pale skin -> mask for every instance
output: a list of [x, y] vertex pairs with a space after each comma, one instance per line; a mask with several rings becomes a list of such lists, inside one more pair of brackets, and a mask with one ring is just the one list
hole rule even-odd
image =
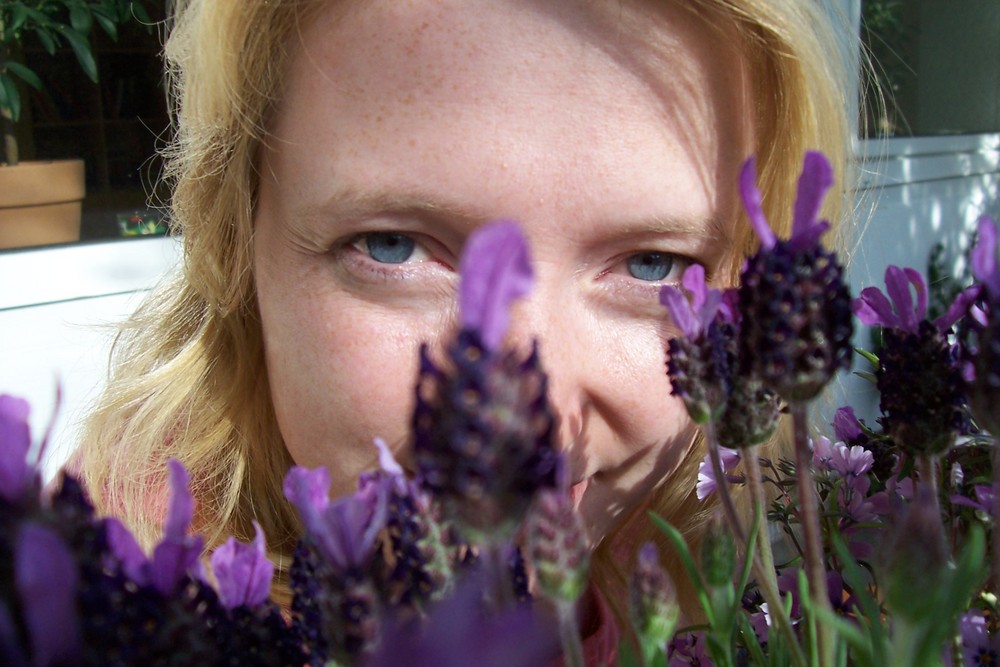
[[660, 285], [676, 282], [692, 262], [702, 263], [713, 282], [733, 260], [729, 243], [738, 208], [735, 186], [740, 165], [749, 153], [748, 86], [733, 39], [706, 27], [692, 14], [667, 2], [572, 0], [373, 0], [330, 3], [309, 20], [293, 48], [292, 64], [260, 163], [261, 179], [255, 216], [255, 273], [270, 383], [281, 432], [296, 464], [329, 468], [335, 495], [351, 492], [358, 474], [375, 464], [374, 436], [385, 438], [405, 464], [418, 346], [425, 341], [440, 345], [455, 330], [458, 258], [465, 238], [478, 226], [501, 217], [519, 221], [530, 244], [536, 281], [533, 293], [514, 307], [508, 343], [525, 349], [535, 337], [551, 381], [551, 402], [560, 419], [560, 445], [567, 453], [574, 495], [595, 544], [659, 484], [667, 483], [696, 432], [679, 400], [672, 398], [664, 364], [666, 339], [675, 333], [657, 299]]

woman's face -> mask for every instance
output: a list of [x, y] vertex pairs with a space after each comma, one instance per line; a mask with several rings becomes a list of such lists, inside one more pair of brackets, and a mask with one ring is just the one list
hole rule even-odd
[[329, 468], [337, 495], [352, 491], [358, 473], [376, 465], [373, 437], [385, 438], [404, 461], [420, 343], [442, 343], [455, 329], [458, 258], [468, 234], [486, 222], [505, 217], [520, 221], [531, 248], [537, 283], [531, 295], [514, 307], [508, 343], [525, 348], [537, 337], [579, 505], [595, 542], [608, 533], [618, 517], [669, 479], [695, 432], [665, 373], [665, 340], [673, 334], [657, 295], [662, 284], [675, 282], [692, 262], [702, 263], [711, 277], [733, 262], [729, 241], [737, 210], [735, 183], [749, 144], [746, 82], [732, 37], [706, 28], [678, 3], [631, 0], [367, 0], [330, 3], [305, 25], [295, 44], [287, 85], [259, 164], [261, 179], [256, 211], [255, 271], [270, 383], [281, 432], [296, 463]]

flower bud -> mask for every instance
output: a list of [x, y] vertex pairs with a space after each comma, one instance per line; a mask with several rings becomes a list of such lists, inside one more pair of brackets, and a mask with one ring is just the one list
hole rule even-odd
[[703, 540], [701, 548], [701, 556], [702, 574], [707, 584], [711, 587], [721, 587], [732, 583], [737, 554], [735, 542], [720, 513], [716, 513], [709, 522]]

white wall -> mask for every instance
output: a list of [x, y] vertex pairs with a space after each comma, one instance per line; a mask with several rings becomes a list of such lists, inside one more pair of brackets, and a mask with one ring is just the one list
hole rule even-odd
[[[32, 403], [31, 425], [34, 441], [39, 442], [54, 415], [53, 431], [47, 453], [46, 476], [52, 476], [71, 451], [77, 439], [79, 419], [104, 383], [114, 323], [123, 319], [134, 309], [145, 292], [178, 263], [179, 243], [169, 238], [152, 238], [0, 252], [0, 392], [25, 397]], [[61, 387], [62, 405], [54, 414], [56, 387]]]

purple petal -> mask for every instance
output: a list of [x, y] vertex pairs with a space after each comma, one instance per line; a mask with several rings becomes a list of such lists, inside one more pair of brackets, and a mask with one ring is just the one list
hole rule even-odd
[[974, 306], [974, 302], [979, 298], [982, 290], [980, 285], [974, 284], [960, 292], [949, 307], [946, 313], [933, 321], [935, 325], [942, 333], [951, 328], [958, 320], [968, 313], [976, 318], [977, 314], [983, 314], [983, 311]]
[[293, 466], [285, 477], [283, 489], [285, 497], [294, 504], [305, 520], [307, 514], [318, 514], [324, 511], [329, 503], [329, 494], [330, 480], [329, 475], [324, 467], [319, 467], [313, 470], [298, 466]]
[[917, 299], [916, 308], [914, 312], [915, 318], [915, 326], [919, 327], [919, 322], [926, 318], [928, 303], [928, 290], [921, 274], [913, 268], [908, 267], [903, 269], [909, 279], [915, 290]]
[[[817, 221], [825, 194], [834, 182], [832, 166], [822, 153], [815, 151], [810, 151], [805, 154], [802, 172], [799, 179], [793, 219], [792, 238], [796, 245], [802, 246], [814, 243], [826, 228], [827, 223], [818, 223]], [[816, 231], [822, 225], [822, 230]]]
[[231, 537], [213, 553], [211, 558], [212, 570], [217, 580], [220, 600], [225, 608], [232, 609], [242, 606], [255, 607], [264, 603], [268, 598], [274, 567], [272, 563], [266, 556], [264, 536], [260, 526], [254, 521], [255, 537], [253, 544], [242, 543]]
[[107, 539], [109, 548], [114, 557], [121, 563], [125, 575], [132, 581], [141, 586], [147, 586], [150, 582], [149, 561], [131, 532], [116, 518], [110, 517], [105, 520]]
[[997, 231], [994, 221], [988, 216], [982, 216], [979, 220], [977, 242], [971, 253], [972, 272], [977, 279], [986, 285], [992, 296], [996, 297], [1000, 296], [1000, 272], [997, 265]]
[[383, 439], [379, 438], [375, 438], [374, 443], [379, 453], [379, 458], [380, 468], [388, 474], [400, 476], [404, 475], [404, 470], [395, 458], [391, 450]]
[[[891, 265], [886, 269], [885, 280], [887, 293], [893, 305], [899, 321], [899, 328], [914, 333], [918, 330], [920, 318], [916, 317], [910, 287], [912, 276], [897, 266]], [[918, 276], [918, 280], [922, 285], [922, 280]]]
[[706, 301], [708, 290], [705, 281], [705, 271], [703, 266], [699, 264], [693, 264], [684, 271], [682, 278], [682, 286], [688, 291], [691, 296], [691, 302], [692, 310], [696, 312], [701, 310]]
[[164, 538], [176, 541], [182, 541], [185, 537], [193, 515], [194, 501], [188, 490], [189, 476], [184, 466], [177, 459], [172, 459], [168, 462], [171, 493], [170, 502], [164, 527]]
[[76, 605], [78, 576], [75, 562], [69, 549], [56, 534], [47, 528], [33, 523], [25, 523], [20, 530], [15, 547], [14, 559], [15, 583], [21, 603], [35, 665], [76, 664], [80, 657], [80, 637]]
[[750, 222], [761, 241], [761, 245], [764, 250], [770, 250], [776, 243], [776, 237], [769, 225], [762, 209], [762, 195], [756, 184], [756, 178], [755, 157], [752, 157], [745, 162], [740, 174], [740, 191], [742, 200]]
[[369, 487], [370, 493], [353, 495], [341, 499], [330, 505], [325, 514], [324, 519], [326, 523], [328, 539], [323, 544], [332, 563], [342, 570], [355, 566], [364, 565], [371, 557], [373, 547], [380, 531], [384, 528], [387, 517], [387, 484], [381, 484], [376, 487]]
[[832, 424], [837, 438], [843, 441], [849, 441], [860, 437], [863, 433], [858, 420], [851, 406], [843, 406], [837, 410]]
[[158, 591], [167, 596], [172, 595], [181, 581], [189, 575], [200, 579], [200, 557], [202, 550], [202, 540], [200, 536], [181, 540], [166, 539], [155, 547], [151, 561], [151, 583]]
[[527, 244], [517, 224], [511, 221], [499, 221], [479, 228], [468, 240], [460, 262], [461, 284], [459, 302], [462, 327], [479, 332], [484, 348], [495, 351], [503, 340], [509, 324], [509, 308], [512, 301], [528, 293], [532, 285], [533, 275], [529, 261]]
[[882, 326], [898, 328], [900, 324], [900, 320], [893, 311], [892, 305], [887, 298], [878, 288], [868, 287], [863, 289], [859, 297], [852, 302], [852, 309], [862, 323], [868, 326]]
[[0, 396], [0, 495], [12, 502], [17, 500], [23, 493], [32, 474], [27, 462], [27, 455], [31, 445], [28, 418], [30, 407], [27, 401], [5, 394]]
[[664, 285], [660, 291], [660, 301], [667, 309], [673, 322], [688, 339], [695, 339], [701, 333], [700, 321], [692, 310], [689, 302], [681, 290], [671, 285]]

